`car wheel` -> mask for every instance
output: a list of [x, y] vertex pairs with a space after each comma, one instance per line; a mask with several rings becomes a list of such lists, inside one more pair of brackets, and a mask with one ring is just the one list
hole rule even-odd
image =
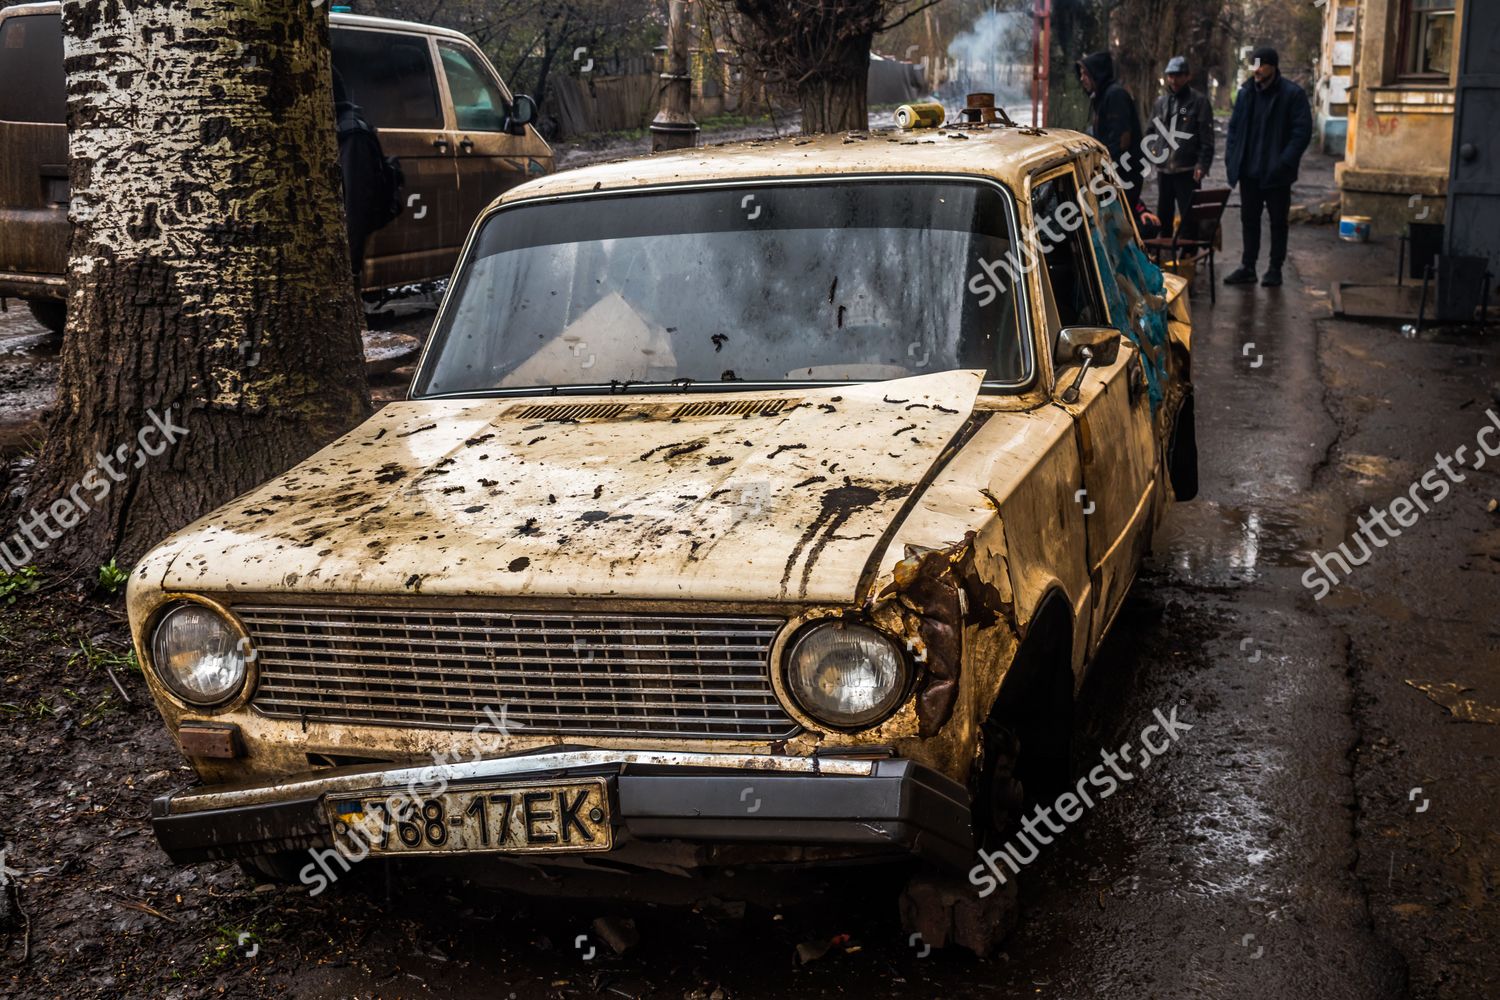
[[66, 321], [66, 303], [59, 301], [47, 299], [43, 300], [32, 299], [27, 301], [28, 308], [34, 319], [53, 334], [60, 335], [64, 332]]
[[1199, 484], [1193, 395], [1190, 389], [1179, 407], [1172, 434], [1169, 463], [1169, 472], [1176, 501], [1189, 501], [1198, 494]]

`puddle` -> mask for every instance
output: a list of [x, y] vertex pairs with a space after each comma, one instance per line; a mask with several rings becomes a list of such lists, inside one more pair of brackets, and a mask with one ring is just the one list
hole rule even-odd
[[1246, 583], [1256, 581], [1268, 567], [1299, 568], [1306, 564], [1304, 553], [1308, 546], [1308, 513], [1292, 509], [1274, 510], [1223, 506], [1200, 500], [1174, 506], [1153, 540], [1152, 562], [1188, 583], [1207, 584]]

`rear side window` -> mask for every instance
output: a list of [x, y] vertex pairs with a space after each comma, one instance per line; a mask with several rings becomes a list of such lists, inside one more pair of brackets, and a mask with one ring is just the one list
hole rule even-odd
[[12, 16], [0, 23], [0, 120], [29, 123], [65, 124], [66, 84], [63, 65], [63, 47], [60, 17], [54, 14]]
[[334, 27], [331, 33], [334, 66], [341, 76], [349, 100], [363, 108], [366, 120], [377, 129], [426, 128], [441, 129], [444, 125], [428, 42], [425, 36]]

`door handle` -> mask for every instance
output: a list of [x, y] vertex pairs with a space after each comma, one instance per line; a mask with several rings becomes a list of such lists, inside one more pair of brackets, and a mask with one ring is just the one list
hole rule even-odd
[[449, 144], [448, 140], [443, 137], [437, 137], [432, 140], [432, 145], [439, 150], [446, 152], [448, 148]]
[[471, 153], [474, 148], [474, 143], [469, 137], [465, 137], [460, 140], [459, 144], [465, 153]]

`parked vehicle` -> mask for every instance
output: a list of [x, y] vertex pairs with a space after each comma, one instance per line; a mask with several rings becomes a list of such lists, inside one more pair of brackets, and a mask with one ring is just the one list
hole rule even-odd
[[[333, 60], [350, 95], [377, 129], [386, 154], [400, 159], [406, 182], [403, 214], [370, 238], [363, 284], [370, 291], [446, 278], [474, 219], [491, 200], [518, 184], [553, 170], [552, 151], [532, 126], [513, 124], [519, 104], [535, 108], [528, 96], [514, 97], [478, 48], [462, 33], [426, 25], [336, 12], [330, 15]], [[65, 115], [66, 96], [59, 3], [47, 2], [0, 8], [0, 295], [24, 299], [43, 324], [60, 333], [65, 320], [69, 188]]]
[[[302, 464], [161, 543], [133, 571], [127, 602], [134, 640], [164, 720], [202, 782], [155, 803], [157, 839], [177, 862], [239, 857], [321, 889], [356, 858], [422, 855], [535, 870], [620, 872], [921, 859], [940, 872], [970, 872], [978, 845], [1011, 829], [1023, 804], [1066, 783], [1072, 697], [1128, 590], [1168, 500], [1194, 492], [1188, 303], [1180, 278], [1139, 271], [1139, 238], [1097, 143], [1077, 133], [978, 126], [963, 141], [835, 135], [686, 151], [560, 173], [506, 193], [475, 225], [409, 394]], [[1037, 222], [1066, 216], [1059, 243], [1045, 254]]]

